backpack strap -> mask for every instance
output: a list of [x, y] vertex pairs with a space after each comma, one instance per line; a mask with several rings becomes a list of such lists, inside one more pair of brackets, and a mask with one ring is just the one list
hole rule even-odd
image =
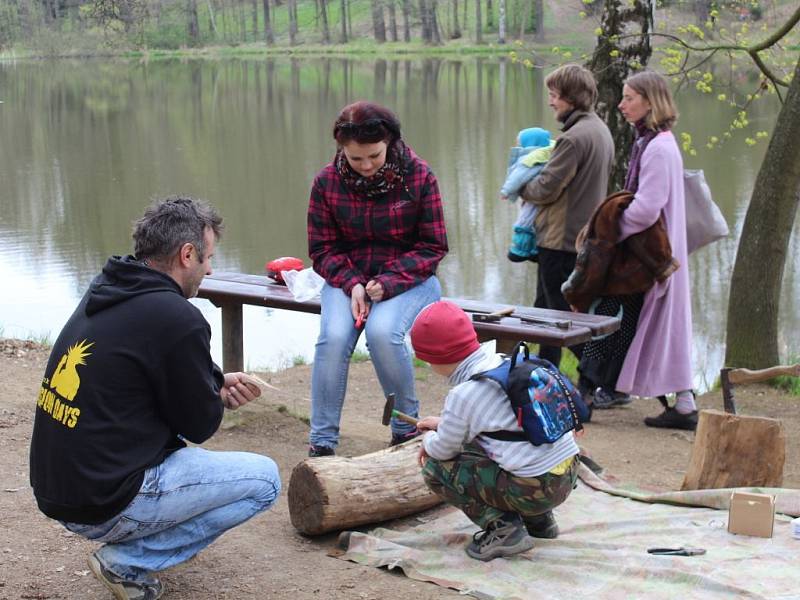
[[480, 435], [501, 441], [514, 442], [522, 442], [531, 443], [524, 432], [517, 432], [505, 430], [500, 431], [482, 432]]
[[[487, 379], [499, 385], [506, 395], [507, 393], [508, 376], [516, 361], [518, 347], [514, 351], [510, 359], [505, 359], [501, 365], [493, 369], [472, 375], [470, 379], [475, 381]], [[502, 431], [482, 432], [481, 435], [502, 441], [510, 441], [515, 442], [520, 441], [529, 442], [524, 431], [516, 432], [501, 430]], [[527, 352], [527, 347], [524, 343], [520, 343], [525, 349]]]

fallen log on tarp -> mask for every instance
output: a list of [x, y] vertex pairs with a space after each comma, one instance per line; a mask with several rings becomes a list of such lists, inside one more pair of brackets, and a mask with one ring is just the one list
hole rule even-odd
[[441, 503], [441, 499], [428, 489], [423, 480], [417, 459], [421, 438], [403, 444], [354, 458], [334, 457], [309, 458], [298, 464], [292, 471], [288, 491], [289, 512], [292, 525], [301, 533], [315, 535], [415, 514]]

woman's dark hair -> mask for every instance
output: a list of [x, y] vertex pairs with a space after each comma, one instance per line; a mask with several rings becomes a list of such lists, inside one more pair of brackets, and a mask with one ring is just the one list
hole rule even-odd
[[401, 138], [401, 125], [395, 114], [390, 110], [380, 105], [365, 101], [357, 101], [343, 108], [336, 119], [333, 130], [333, 137], [339, 145], [344, 145], [352, 141], [362, 145], [384, 141], [389, 145]]

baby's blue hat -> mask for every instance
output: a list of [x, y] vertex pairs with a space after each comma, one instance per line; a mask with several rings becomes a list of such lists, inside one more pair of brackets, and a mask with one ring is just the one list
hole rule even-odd
[[534, 127], [521, 130], [518, 135], [520, 145], [523, 147], [544, 147], [550, 145], [550, 134], [548, 130], [542, 128]]

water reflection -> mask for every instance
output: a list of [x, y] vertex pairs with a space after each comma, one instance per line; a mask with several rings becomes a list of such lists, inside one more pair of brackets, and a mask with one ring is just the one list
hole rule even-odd
[[[308, 189], [313, 175], [333, 155], [330, 127], [339, 107], [357, 98], [370, 98], [393, 107], [401, 118], [407, 141], [433, 166], [444, 194], [451, 252], [439, 271], [447, 295], [531, 304], [535, 289], [534, 266], [512, 264], [504, 258], [516, 211], [496, 198], [505, 170], [506, 152], [520, 128], [536, 125], [558, 130], [546, 105], [542, 74], [504, 60], [479, 58], [356, 61], [342, 58], [127, 62], [74, 61], [0, 64], [0, 132], [0, 271], [6, 292], [0, 301], [0, 322], [6, 335], [56, 334], [89, 281], [109, 255], [129, 252], [130, 224], [152, 197], [181, 192], [209, 199], [222, 211], [228, 227], [216, 260], [216, 269], [261, 272], [266, 260], [283, 255], [306, 256], [305, 217]], [[748, 148], [740, 138], [718, 152], [703, 152], [701, 140], [726, 130], [735, 110], [709, 96], [689, 93], [678, 96], [681, 112], [680, 131], [690, 131], [701, 148], [697, 158], [687, 159], [687, 167], [704, 168], [717, 200], [737, 237], [764, 147]], [[691, 260], [697, 385], [710, 384], [722, 361], [729, 277], [737, 246], [732, 238], [698, 252]], [[310, 361], [316, 330], [315, 317], [254, 309], [246, 310], [246, 352], [250, 366], [281, 367], [300, 356]], [[798, 261], [794, 258], [785, 273], [781, 320], [783, 332], [797, 331]], [[752, 107], [749, 117], [761, 129], [770, 129], [776, 107], [763, 104]], [[785, 352], [800, 355], [800, 343], [787, 333], [781, 341]], [[210, 303], [198, 302], [216, 329], [220, 318]], [[795, 238], [791, 257], [798, 256]]]

